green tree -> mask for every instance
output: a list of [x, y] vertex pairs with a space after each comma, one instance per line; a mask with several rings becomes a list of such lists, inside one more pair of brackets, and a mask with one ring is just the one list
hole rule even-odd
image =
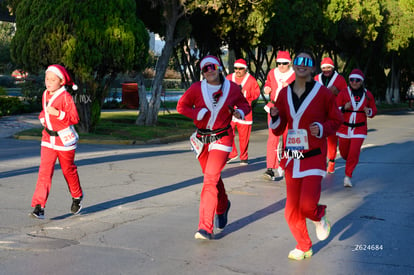
[[125, 72], [132, 69], [141, 70], [146, 63], [148, 55], [148, 44], [149, 36], [142, 22], [136, 16], [136, 5], [134, 0], [121, 0], [101, 1], [97, 0], [77, 1], [71, 1], [22, 0], [16, 2], [15, 9], [17, 30], [11, 45], [12, 58], [24, 69], [30, 72], [39, 72], [45, 69], [48, 65], [58, 63], [64, 65], [73, 76], [75, 81], [79, 85], [79, 90], [73, 93], [80, 117], [79, 130], [83, 132], [93, 131], [99, 119], [101, 107], [108, 92], [112, 81], [118, 73]]
[[158, 115], [161, 101], [162, 85], [165, 73], [168, 67], [170, 58], [172, 57], [174, 49], [189, 33], [190, 26], [185, 16], [187, 12], [185, 5], [187, 1], [183, 0], [137, 0], [137, 5], [141, 10], [136, 14], [143, 20], [148, 28], [152, 31], [159, 34], [163, 39], [165, 43], [161, 55], [158, 59], [155, 69], [156, 74], [151, 89], [151, 97], [149, 101], [145, 100], [146, 98], [144, 91], [140, 91], [140, 111], [135, 124], [140, 125], [155, 126], [158, 120]]
[[11, 62], [12, 62], [10, 54], [10, 46], [11, 40], [15, 31], [15, 28], [13, 23], [5, 22], [0, 22], [0, 71], [2, 72], [9, 73], [9, 72], [11, 68]]
[[[413, 31], [414, 27], [414, 2], [411, 0], [387, 0], [384, 6], [386, 10], [386, 22], [384, 30], [386, 59], [386, 64], [390, 70], [388, 77], [389, 79], [385, 97], [388, 103], [398, 103], [400, 100], [400, 91], [401, 93], [400, 81], [402, 78], [402, 73], [406, 71], [413, 71], [414, 67], [412, 63], [414, 48], [414, 35]], [[408, 85], [409, 79], [404, 79], [405, 85]], [[411, 78], [414, 76], [412, 72]]]

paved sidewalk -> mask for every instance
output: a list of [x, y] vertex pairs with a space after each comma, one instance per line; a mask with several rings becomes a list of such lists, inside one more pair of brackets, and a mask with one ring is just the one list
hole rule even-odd
[[14, 134], [20, 131], [33, 128], [36, 127], [42, 127], [38, 118], [39, 113], [29, 113], [31, 114], [27, 114], [8, 116], [0, 117], [0, 138], [12, 137]]

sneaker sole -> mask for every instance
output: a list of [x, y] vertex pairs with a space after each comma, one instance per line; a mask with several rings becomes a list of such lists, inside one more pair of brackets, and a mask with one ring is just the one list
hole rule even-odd
[[196, 232], [194, 236], [195, 239], [202, 240], [212, 240], [208, 238], [201, 234], [202, 233]]
[[265, 180], [274, 181], [275, 181], [275, 177], [269, 176], [271, 175], [264, 174], [263, 177]]
[[228, 159], [226, 163], [228, 164], [229, 163], [233, 161], [238, 159], [238, 156], [231, 158], [229, 160]]
[[306, 258], [310, 258], [313, 254], [313, 250], [312, 252], [311, 250], [306, 252], [301, 256], [303, 257], [296, 257], [290, 254], [288, 256], [289, 259], [296, 260], [304, 260]]
[[33, 213], [28, 214], [33, 218], [39, 219], [43, 219], [46, 217], [43, 215], [37, 215]]
[[82, 205], [78, 205], [81, 207], [77, 210], [79, 211], [73, 212], [71, 213], [74, 215], [75, 215], [79, 214], [82, 209]]
[[329, 236], [330, 235], [331, 225], [329, 221], [327, 221], [328, 226], [328, 230], [326, 231], [328, 231], [326, 236], [323, 237], [325, 238], [319, 238], [317, 235], [318, 240], [322, 241], [326, 240]]

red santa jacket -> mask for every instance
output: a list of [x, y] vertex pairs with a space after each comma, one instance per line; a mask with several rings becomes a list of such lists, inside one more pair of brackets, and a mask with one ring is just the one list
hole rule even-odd
[[[251, 107], [252, 102], [258, 98], [260, 94], [260, 88], [255, 78], [247, 72], [246, 72], [245, 76], [241, 78], [237, 78], [235, 73], [229, 74], [226, 78], [231, 81], [232, 81], [242, 87], [242, 93], [248, 102]], [[251, 125], [253, 120], [253, 116], [252, 112], [249, 112], [249, 113], [245, 115], [245, 119], [243, 120], [238, 119], [234, 117], [233, 116], [233, 121], [242, 124], [247, 124]]]
[[[328, 88], [334, 86], [336, 87], [339, 92], [347, 87], [347, 83], [344, 77], [339, 74], [335, 71], [334, 72], [329, 82], [326, 86]], [[313, 78], [321, 84], [324, 85], [326, 84], [322, 82], [322, 72]]]
[[[306, 131], [308, 145], [308, 149], [292, 153], [297, 156], [306, 156], [303, 158], [294, 158], [283, 154], [281, 162], [281, 166], [285, 169], [292, 164], [293, 178], [300, 178], [311, 175], [315, 175], [326, 176], [326, 162], [327, 144], [326, 137], [335, 133], [343, 121], [342, 115], [335, 103], [335, 97], [330, 90], [315, 81], [313, 87], [302, 103], [297, 111], [295, 111], [292, 95], [293, 92], [290, 85], [281, 90], [275, 105], [279, 110], [279, 115], [276, 121], [272, 121], [269, 125], [275, 135], [281, 135], [284, 131], [287, 125], [289, 130], [302, 131]], [[309, 129], [310, 125], [315, 123], [319, 126], [320, 132], [318, 137], [312, 136]], [[290, 138], [288, 133], [288, 139]]]
[[[79, 119], [77, 110], [71, 95], [65, 90], [65, 87], [62, 87], [52, 95], [46, 90], [44, 91], [42, 99], [42, 103], [43, 109], [39, 115], [39, 118], [43, 126], [49, 130], [55, 132], [63, 130], [69, 127], [78, 123]], [[44, 129], [42, 133], [42, 137], [41, 146], [45, 146], [53, 149], [63, 151], [67, 151], [72, 150], [76, 148], [76, 143], [70, 146], [64, 146], [61, 138], [57, 135], [50, 134]], [[59, 116], [50, 115], [45, 111], [47, 106], [51, 106], [59, 110]]]
[[265, 111], [269, 113], [270, 108], [275, 105], [272, 103], [276, 102], [279, 93], [283, 87], [281, 82], [287, 82], [288, 84], [292, 83], [295, 79], [295, 74], [292, 68], [291, 68], [285, 73], [281, 73], [278, 68], [273, 68], [275, 69], [270, 70], [267, 76], [267, 79], [265, 83], [265, 87], [269, 87], [271, 88], [271, 92], [269, 96], [269, 103], [264, 107]]
[[[377, 114], [377, 110], [374, 97], [371, 92], [365, 89], [363, 94], [358, 103], [352, 94], [352, 90], [348, 87], [341, 91], [336, 98], [336, 102], [339, 109], [343, 110], [344, 105], [348, 102], [351, 102], [352, 108], [348, 110], [343, 111], [344, 123], [340, 127], [336, 134], [338, 136], [344, 138], [365, 138], [367, 135], [367, 117], [373, 118]], [[364, 109], [366, 106], [368, 109], [368, 116], [365, 112]]]
[[[236, 106], [241, 115], [242, 118], [251, 111], [251, 107], [241, 92], [240, 86], [226, 79], [225, 79], [221, 88], [222, 94], [214, 105], [212, 97], [208, 92], [206, 80], [194, 83], [190, 87], [183, 95], [177, 103], [177, 111], [181, 114], [192, 119], [195, 125], [199, 129], [216, 130], [228, 127], [232, 120], [232, 113], [230, 109]], [[222, 145], [229, 148], [223, 148], [224, 151], [231, 150], [233, 139], [233, 132], [231, 127], [229, 127], [228, 132], [229, 135], [221, 139]]]

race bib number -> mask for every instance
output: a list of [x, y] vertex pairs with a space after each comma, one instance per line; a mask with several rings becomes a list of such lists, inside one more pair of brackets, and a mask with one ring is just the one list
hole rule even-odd
[[191, 135], [190, 140], [191, 146], [193, 150], [196, 155], [196, 158], [200, 157], [199, 156], [202, 151], [204, 145], [196, 136], [196, 132]]
[[294, 130], [296, 129], [289, 129], [288, 132], [285, 149], [288, 150], [308, 150], [309, 148], [307, 132], [305, 129], [300, 129]]
[[69, 126], [69, 127], [64, 129], [60, 131], [58, 131], [58, 134], [62, 142], [65, 147], [70, 146], [74, 144], [78, 141], [79, 137], [76, 131], [73, 126]]

